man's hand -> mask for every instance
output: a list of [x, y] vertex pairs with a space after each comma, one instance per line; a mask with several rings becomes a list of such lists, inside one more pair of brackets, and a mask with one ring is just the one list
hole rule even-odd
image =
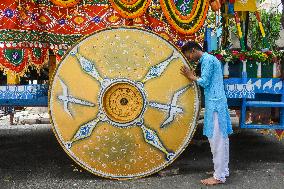
[[187, 66], [183, 65], [180, 70], [180, 73], [190, 80], [192, 81], [196, 81], [198, 79], [195, 75], [194, 70], [191, 69]]

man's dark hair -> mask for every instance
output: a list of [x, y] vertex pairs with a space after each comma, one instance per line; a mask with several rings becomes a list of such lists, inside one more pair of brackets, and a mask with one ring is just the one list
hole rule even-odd
[[184, 46], [183, 45], [181, 49], [182, 53], [185, 53], [187, 51], [192, 51], [192, 49], [194, 49], [202, 51], [203, 48], [196, 42], [194, 41], [188, 41]]

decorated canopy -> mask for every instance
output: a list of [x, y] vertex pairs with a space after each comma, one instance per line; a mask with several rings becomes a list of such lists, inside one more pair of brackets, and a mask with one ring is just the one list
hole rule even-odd
[[195, 38], [199, 36], [197, 32], [202, 26], [206, 17], [209, 4], [207, 0], [131, 0], [129, 1], [123, 0], [25, 0], [9, 0], [0, 2], [0, 67], [5, 71], [9, 70], [20, 76], [24, 74], [29, 65], [36, 66], [39, 70], [48, 60], [48, 53], [51, 49], [57, 54], [61, 55], [77, 41], [83, 37], [92, 33], [95, 31], [115, 26], [133, 26], [143, 28], [157, 33], [177, 46], [182, 46], [185, 40]]

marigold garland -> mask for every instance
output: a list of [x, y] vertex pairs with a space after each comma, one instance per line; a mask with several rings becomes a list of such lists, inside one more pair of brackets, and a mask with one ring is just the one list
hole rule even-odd
[[68, 7], [72, 7], [78, 4], [78, 2], [79, 4], [81, 0], [50, 0], [52, 3], [58, 6], [66, 8]]
[[181, 33], [189, 35], [193, 34], [199, 30], [203, 25], [206, 17], [209, 6], [209, 0], [199, 0], [197, 4], [195, 9], [190, 12], [192, 13], [188, 14], [193, 16], [189, 17], [185, 17], [188, 19], [184, 19], [184, 17], [181, 17], [180, 14], [176, 14], [175, 12], [178, 11], [172, 3], [171, 5], [171, 0], [160, 0], [160, 2], [163, 12], [165, 15], [168, 21], [172, 26], [173, 28]]
[[133, 0], [129, 2], [124, 0], [110, 0], [110, 2], [112, 6], [122, 17], [130, 19], [136, 18], [144, 14], [149, 6], [151, 1], [152, 0]]
[[201, 6], [202, 1], [200, 1], [194, 2], [194, 4], [195, 8], [191, 10], [191, 13], [187, 16], [182, 16], [180, 12], [176, 7], [173, 1], [174, 0], [162, 0], [160, 1], [165, 1], [166, 4], [168, 4], [170, 11], [166, 11], [168, 12], [172, 12], [173, 16], [180, 22], [183, 23], [190, 23], [197, 15], [198, 17], [197, 13], [198, 13]]
[[137, 3], [138, 0], [121, 0], [121, 2], [125, 4], [132, 5], [136, 3]]
[[194, 0], [191, 12], [189, 13], [191, 14], [184, 16], [186, 15], [182, 15], [175, 5], [175, 4], [174, 0], [170, 0], [170, 4], [171, 8], [175, 9], [174, 10], [174, 13], [183, 20], [188, 20], [193, 16], [196, 11], [195, 11], [197, 7], [199, 0]]

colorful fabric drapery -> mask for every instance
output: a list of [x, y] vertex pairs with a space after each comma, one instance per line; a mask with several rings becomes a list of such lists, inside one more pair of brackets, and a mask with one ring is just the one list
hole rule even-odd
[[49, 51], [48, 49], [38, 48], [0, 48], [0, 69], [3, 69], [5, 73], [8, 71], [14, 71], [12, 72], [17, 74], [15, 75], [23, 76], [28, 67], [28, 66], [32, 65], [38, 70], [46, 63], [48, 62]]
[[[64, 1], [60, 0], [8, 0], [0, 2], [0, 50], [9, 49], [22, 50], [24, 53], [24, 58], [16, 64], [10, 59], [6, 59], [3, 53], [0, 54], [1, 58], [0, 67], [5, 70], [9, 70], [19, 75], [24, 75], [28, 65], [36, 65], [38, 69], [48, 60], [46, 59], [48, 50], [52, 50], [61, 53], [69, 49], [72, 45], [85, 36], [104, 28], [116, 26], [133, 26], [143, 28], [157, 33], [178, 46], [182, 46], [187, 39], [195, 39], [197, 35], [195, 32], [201, 27], [206, 17], [208, 6], [208, 0], [201, 0], [199, 4], [197, 0], [175, 0], [161, 0], [161, 3], [171, 3], [170, 9], [161, 9], [160, 2], [156, 0], [133, 0], [129, 1], [123, 0], [68, 0]], [[43, 59], [39, 62], [32, 52], [42, 48]], [[164, 12], [168, 10], [175, 13], [179, 19], [178, 22]], [[190, 18], [190, 22], [185, 21]], [[162, 15], [166, 15], [166, 18]]]

